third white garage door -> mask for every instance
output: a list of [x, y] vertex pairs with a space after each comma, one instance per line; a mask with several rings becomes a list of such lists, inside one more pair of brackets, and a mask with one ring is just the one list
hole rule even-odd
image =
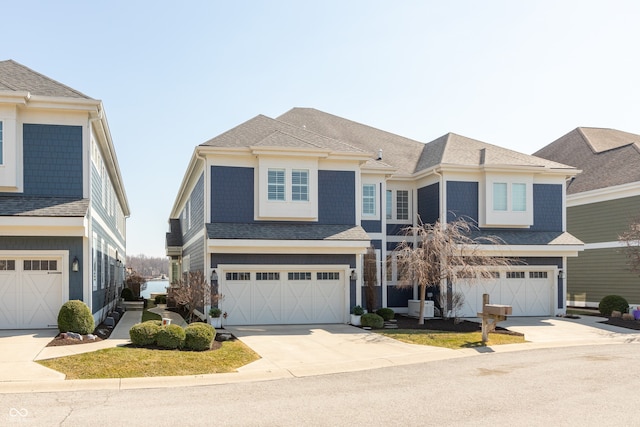
[[344, 323], [345, 313], [345, 295], [346, 283], [344, 271], [311, 271], [297, 270], [295, 271], [242, 271], [224, 272], [220, 285], [220, 292], [225, 296], [219, 305], [228, 315], [226, 324], [233, 325], [286, 324]]
[[453, 289], [464, 294], [465, 300], [463, 309], [458, 312], [458, 317], [476, 317], [478, 312], [482, 312], [482, 296], [485, 292], [490, 295], [490, 303], [512, 305], [514, 316], [548, 316], [554, 314], [553, 304], [554, 300], [554, 270], [518, 270], [514, 269], [510, 271], [499, 271], [499, 277], [494, 280], [478, 281], [467, 283], [458, 279]]

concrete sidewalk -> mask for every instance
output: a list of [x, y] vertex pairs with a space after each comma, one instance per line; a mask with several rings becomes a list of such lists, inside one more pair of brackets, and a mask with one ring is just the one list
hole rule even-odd
[[[372, 369], [461, 357], [477, 356], [484, 353], [505, 352], [583, 345], [608, 345], [640, 342], [640, 332], [599, 323], [603, 318], [583, 316], [579, 319], [552, 318], [544, 317], [511, 318], [499, 325], [524, 334], [528, 343], [456, 350], [402, 343], [349, 325], [337, 324], [323, 325], [228, 326], [224, 329], [232, 333], [260, 355], [261, 359], [238, 369], [236, 373], [199, 375], [194, 376], [61, 381], [65, 377], [32, 361], [76, 354], [129, 343], [128, 329], [140, 320], [141, 312], [130, 311], [125, 313], [108, 340], [96, 343], [56, 347], [44, 347], [55, 335], [57, 331], [0, 331], [5, 334], [0, 336], [0, 393], [15, 393], [41, 391], [66, 391], [96, 389], [113, 390], [192, 386], [268, 380]], [[163, 316], [172, 319], [172, 323], [183, 324], [181, 317], [175, 313], [156, 308], [151, 310]]]

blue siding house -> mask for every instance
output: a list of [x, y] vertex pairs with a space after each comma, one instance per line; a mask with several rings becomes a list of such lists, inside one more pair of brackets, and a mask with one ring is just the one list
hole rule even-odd
[[84, 301], [91, 309], [96, 321], [101, 321], [112, 307], [122, 285], [126, 245], [125, 236], [125, 220], [129, 215], [129, 208], [102, 103], [11, 60], [0, 62], [0, 329], [53, 328], [57, 326], [57, 315], [61, 305], [68, 300], [77, 299]]
[[[196, 147], [171, 212], [166, 244], [174, 281], [185, 271], [204, 271], [214, 290], [224, 295], [218, 306], [228, 313], [227, 324], [347, 323], [350, 308], [364, 302], [363, 255], [371, 245], [375, 248], [378, 270], [376, 291], [379, 306], [390, 307], [399, 312], [408, 312], [408, 302], [417, 297], [417, 288], [399, 288], [394, 248], [405, 239], [404, 228], [426, 222], [463, 217], [479, 226], [479, 232], [499, 236], [505, 245], [485, 248], [487, 255], [518, 257], [518, 265], [496, 272], [496, 280], [472, 286], [464, 280], [451, 284], [453, 290], [464, 293], [466, 304], [458, 315], [475, 317], [484, 292], [490, 292], [493, 302], [513, 305], [515, 315], [553, 315], [565, 310], [565, 291], [562, 277], [567, 257], [576, 256], [583, 243], [566, 232], [564, 211], [565, 181], [579, 172], [572, 167], [508, 150], [451, 133], [425, 144], [313, 109], [295, 108], [275, 119], [260, 115]], [[204, 313], [209, 305], [204, 300], [202, 309]]]

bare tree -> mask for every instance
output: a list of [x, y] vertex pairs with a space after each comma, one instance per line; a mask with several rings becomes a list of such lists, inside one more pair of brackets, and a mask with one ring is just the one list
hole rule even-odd
[[640, 218], [634, 220], [629, 224], [629, 228], [619, 236], [619, 241], [625, 245], [624, 251], [628, 259], [629, 269], [635, 273], [640, 273]]
[[[497, 267], [510, 265], [513, 261], [504, 257], [488, 256], [482, 252], [483, 245], [499, 245], [504, 243], [498, 238], [493, 236], [472, 237], [478, 230], [476, 226], [460, 217], [452, 222], [444, 223], [438, 221], [433, 224], [422, 224], [405, 228], [404, 233], [409, 239], [403, 241], [395, 250], [397, 259], [398, 269], [406, 279], [398, 281], [397, 286], [404, 287], [418, 285], [420, 303], [419, 324], [424, 324], [424, 305], [427, 286], [439, 286], [441, 295], [447, 295], [447, 283], [451, 283], [458, 277], [464, 277], [465, 281], [493, 279], [493, 273]], [[447, 298], [448, 304], [442, 304], [441, 316], [446, 318], [447, 306], [451, 303]]]
[[171, 296], [178, 306], [183, 306], [188, 310], [187, 321], [191, 322], [195, 320], [194, 310], [199, 309], [203, 311], [205, 306], [210, 302], [208, 299], [215, 300], [213, 302], [217, 302], [219, 295], [211, 295], [211, 286], [202, 272], [198, 271], [183, 273], [183, 278], [171, 286], [170, 290]]
[[373, 246], [370, 246], [364, 256], [364, 270], [365, 292], [365, 301], [368, 312], [372, 313], [375, 311], [377, 302], [376, 294], [377, 276], [377, 264], [375, 250]]

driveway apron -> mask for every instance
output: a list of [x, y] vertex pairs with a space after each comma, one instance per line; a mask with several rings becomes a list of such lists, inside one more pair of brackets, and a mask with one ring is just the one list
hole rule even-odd
[[44, 329], [40, 330], [0, 330], [0, 381], [33, 381], [56, 380], [63, 380], [65, 375], [35, 363], [34, 360], [43, 349], [58, 333], [57, 329]]

